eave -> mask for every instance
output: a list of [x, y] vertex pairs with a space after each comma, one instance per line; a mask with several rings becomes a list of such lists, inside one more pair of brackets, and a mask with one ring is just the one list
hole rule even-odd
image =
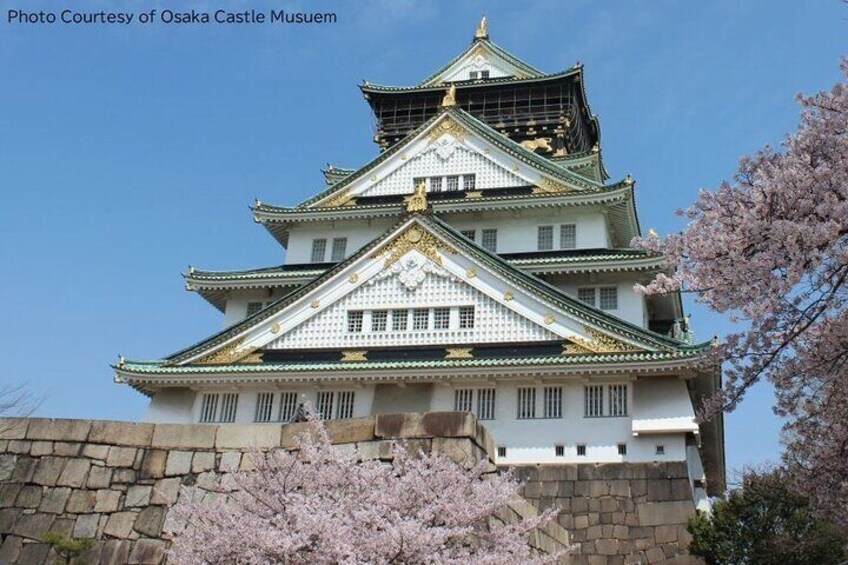
[[506, 62], [516, 68], [521, 73], [527, 76], [542, 76], [544, 73], [513, 55], [493, 42], [487, 37], [475, 38], [467, 48], [447, 63], [432, 73], [422, 81], [419, 85], [425, 85], [429, 83], [435, 83], [439, 76], [450, 69], [454, 65], [469, 53], [482, 47], [489, 50], [495, 55], [502, 58]]
[[[511, 85], [518, 85], [540, 83], [559, 80], [581, 75], [582, 66], [575, 66], [569, 69], [556, 73], [548, 74], [540, 73], [536, 76], [518, 77], [513, 76], [474, 80], [455, 81], [451, 83], [455, 85], [458, 91], [465, 89], [475, 89], [501, 86], [506, 84]], [[413, 86], [383, 85], [365, 81], [359, 87], [366, 97], [371, 94], [395, 94], [421, 92], [441, 92], [445, 90], [445, 83], [437, 83], [421, 84]]]

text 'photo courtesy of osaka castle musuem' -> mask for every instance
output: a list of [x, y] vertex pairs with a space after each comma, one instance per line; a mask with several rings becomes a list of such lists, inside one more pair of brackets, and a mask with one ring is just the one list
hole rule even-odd
[[159, 359], [139, 360], [127, 355], [114, 364], [115, 381], [150, 397], [144, 420], [155, 423], [285, 423], [301, 417], [306, 406], [328, 421], [395, 413], [470, 412], [492, 434], [497, 465], [678, 462], [686, 464], [696, 506], [708, 505], [707, 497], [724, 489], [724, 436], [722, 416], [699, 424], [694, 409], [720, 386], [719, 364], [708, 370], [695, 362], [712, 341], [698, 341], [679, 294], [643, 295], [633, 289], [669, 269], [663, 257], [630, 245], [642, 233], [635, 200], [637, 181], [629, 176], [614, 178], [607, 173], [599, 123], [591, 109], [582, 64], [551, 74], [519, 59], [492, 40], [485, 16], [477, 25], [470, 43], [440, 69], [420, 68], [421, 82], [401, 87], [365, 81], [359, 87], [376, 123], [373, 140], [379, 150], [373, 160], [350, 167], [343, 154], [330, 156], [322, 178], [302, 179], [317, 189], [302, 203], [256, 199], [251, 216], [286, 253], [283, 265], [273, 258], [253, 269], [224, 271], [192, 267], [184, 273], [185, 286], [221, 313], [221, 325], [196, 344], [174, 344], [175, 352]]

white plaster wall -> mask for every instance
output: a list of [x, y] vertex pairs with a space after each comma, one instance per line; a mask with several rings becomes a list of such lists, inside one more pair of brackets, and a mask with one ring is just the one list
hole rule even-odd
[[579, 287], [617, 286], [618, 290], [618, 308], [606, 311], [615, 316], [642, 327], [646, 328], [648, 324], [648, 313], [644, 297], [634, 291], [634, 281], [611, 281], [602, 279], [583, 277], [563, 277], [550, 279], [551, 284], [577, 299]]
[[141, 421], [155, 423], [190, 423], [195, 421], [193, 411], [195, 392], [188, 389], [163, 389], [152, 397]]
[[472, 57], [468, 57], [461, 60], [454, 64], [454, 66], [441, 75], [441, 79], [437, 82], [448, 82], [469, 80], [469, 72], [474, 71], [489, 70], [489, 78], [497, 78], [511, 76], [515, 76], [515, 70], [512, 66], [489, 55], [478, 54]]
[[264, 305], [277, 299], [289, 291], [285, 291], [280, 289], [272, 289], [270, 293], [268, 289], [257, 289], [253, 290], [245, 290], [231, 291], [227, 299], [223, 320], [223, 327], [228, 327], [243, 320], [247, 314], [248, 303], [255, 302], [262, 302]]
[[286, 264], [294, 264], [311, 263], [312, 240], [320, 238], [327, 238], [327, 246], [325, 256], [325, 262], [330, 262], [333, 237], [347, 237], [346, 255], [350, 256], [389, 229], [397, 221], [396, 217], [383, 219], [363, 220], [355, 222], [343, 221], [312, 222], [304, 224], [298, 224], [291, 228], [286, 255]]

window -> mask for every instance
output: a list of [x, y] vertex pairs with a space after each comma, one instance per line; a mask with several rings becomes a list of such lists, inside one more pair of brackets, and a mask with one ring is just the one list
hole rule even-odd
[[627, 444], [625, 443], [620, 443], [617, 445], [618, 455], [622, 456], [627, 455]]
[[476, 185], [476, 174], [464, 174], [463, 177], [463, 188], [465, 191], [474, 190]]
[[353, 415], [354, 395], [354, 391], [319, 391], [317, 399], [316, 408], [317, 414], [323, 419], [328, 420], [333, 418], [335, 406], [335, 418], [340, 419], [351, 418]]
[[614, 310], [618, 308], [618, 300], [617, 287], [599, 287], [599, 307], [603, 310]]
[[586, 456], [587, 454], [587, 446], [584, 444], [579, 444], [576, 446], [577, 450], [577, 455], [580, 456]]
[[408, 310], [392, 310], [392, 331], [406, 331], [408, 326]]
[[465, 237], [472, 241], [475, 241], [476, 237], [476, 230], [463, 230], [459, 233]]
[[576, 224], [562, 224], [560, 227], [560, 249], [572, 249], [576, 247]]
[[447, 191], [455, 191], [459, 190], [459, 176], [455, 175], [446, 177]]
[[312, 243], [311, 262], [315, 263], [324, 262], [327, 241], [326, 239], [314, 239]]
[[359, 333], [363, 331], [363, 311], [347, 311], [347, 331], [350, 333]]
[[442, 177], [430, 177], [430, 190], [433, 192], [438, 192], [442, 191]]
[[474, 306], [464, 306], [459, 308], [459, 329], [470, 329], [474, 328], [475, 309]]
[[505, 458], [507, 455], [507, 448], [503, 446], [499, 446], [498, 448], [497, 446], [497, 456], [500, 458]]
[[627, 416], [628, 412], [627, 400], [628, 392], [626, 384], [620, 384], [616, 385], [611, 385], [608, 387], [609, 395], [609, 415], [614, 417], [619, 416]]
[[238, 397], [238, 393], [210, 393], [203, 395], [201, 409], [200, 422], [205, 423], [215, 422], [220, 423], [227, 423], [234, 422], [236, 416]]
[[518, 388], [518, 406], [517, 419], [530, 419], [535, 418], [535, 412], [536, 388]]
[[252, 316], [262, 310], [263, 306], [263, 302], [249, 302], [247, 305], [246, 317]]
[[374, 332], [384, 332], [387, 330], [388, 310], [376, 310], [372, 312], [371, 319], [371, 330]]
[[427, 330], [429, 326], [429, 309], [414, 309], [413, 312], [413, 330]]
[[497, 250], [497, 229], [483, 229], [482, 232], [481, 246], [485, 249], [494, 252]]
[[346, 252], [347, 238], [345, 237], [343, 238], [334, 238], [332, 243], [331, 256], [331, 261], [340, 261], [345, 258]]
[[435, 308], [433, 312], [434, 324], [434, 329], [438, 330], [443, 329], [448, 329], [450, 322], [450, 308]]
[[603, 416], [603, 386], [599, 385], [584, 386], [584, 417], [599, 417]]
[[278, 416], [278, 420], [284, 422], [290, 421], [294, 416], [297, 406], [297, 392], [282, 392], [280, 396], [280, 406]]
[[562, 418], [562, 387], [544, 387], [544, 418]]
[[558, 444], [554, 445], [555, 451], [555, 457], [564, 457], [564, 445]]
[[665, 453], [664, 445], [660, 444], [659, 444], [657, 445], [656, 446], [656, 455], [664, 455]]
[[478, 389], [477, 408], [477, 418], [480, 420], [490, 420], [494, 419], [495, 409], [495, 401], [496, 389]]
[[553, 250], [553, 226], [539, 226], [537, 232], [537, 247], [539, 251]]
[[585, 287], [583, 288], [578, 288], [578, 299], [592, 306], [596, 306], [595, 297], [595, 287]]
[[490, 71], [488, 70], [481, 70], [480, 73], [479, 78], [484, 79], [488, 79], [490, 76]]
[[354, 391], [341, 391], [337, 393], [336, 419], [347, 419], [353, 417], [354, 399]]
[[330, 419], [332, 415], [333, 396], [333, 392], [323, 391], [319, 391], [317, 397], [316, 412], [318, 417], [324, 419]]
[[254, 422], [270, 422], [272, 418], [272, 411], [273, 407], [274, 393], [259, 393], [257, 396], [257, 401]]
[[472, 80], [478, 79], [479, 75], [479, 71], [469, 71], [469, 78]]
[[472, 412], [472, 401], [473, 389], [459, 389], [455, 391], [455, 395], [454, 410], [460, 412]]

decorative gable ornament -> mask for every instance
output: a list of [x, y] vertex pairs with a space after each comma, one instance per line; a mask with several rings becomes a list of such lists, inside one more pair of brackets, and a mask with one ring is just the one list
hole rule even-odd
[[455, 153], [458, 147], [457, 141], [451, 136], [446, 134], [441, 136], [434, 144], [434, 150], [441, 161], [448, 161]]
[[410, 253], [395, 263], [389, 268], [382, 271], [372, 278], [368, 280], [367, 285], [371, 285], [386, 278], [397, 277], [399, 283], [406, 290], [412, 292], [416, 291], [425, 280], [428, 275], [432, 275], [444, 278], [455, 279], [448, 271], [437, 265], [418, 253]]

